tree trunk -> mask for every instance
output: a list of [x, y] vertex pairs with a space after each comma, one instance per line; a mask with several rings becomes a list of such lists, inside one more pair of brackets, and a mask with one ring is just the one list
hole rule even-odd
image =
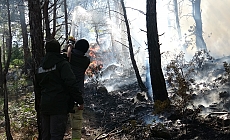
[[[3, 24], [2, 47], [1, 47], [1, 61], [3, 62], [1, 64], [5, 65], [6, 64], [6, 60], [5, 60], [5, 34], [6, 34], [6, 31], [5, 31], [5, 24]], [[2, 75], [2, 84], [3, 84], [3, 75]], [[1, 96], [4, 96], [4, 94], [2, 93]], [[3, 70], [3, 69], [2, 69]], [[2, 74], [3, 74], [3, 73]]]
[[68, 38], [68, 23], [67, 10], [67, 5], [66, 0], [64, 0], [64, 6], [65, 20], [65, 39], [67, 42]]
[[159, 42], [157, 25], [156, 10], [156, 0], [147, 0], [147, 12], [146, 16], [147, 32], [147, 37], [149, 56], [150, 72], [152, 89], [153, 91], [153, 97], [154, 101], [160, 100], [161, 101], [169, 100], [168, 99], [168, 93], [167, 93], [165, 81], [161, 67], [161, 62], [160, 47]]
[[6, 76], [7, 75], [10, 63], [12, 47], [12, 41], [11, 26], [11, 22], [9, 6], [9, 0], [7, 0], [7, 6], [8, 22], [8, 29], [9, 35], [7, 41], [9, 42], [7, 43], [8, 51], [7, 60], [5, 66], [3, 74], [3, 84], [4, 100], [4, 106], [5, 122], [5, 128], [7, 140], [13, 140], [13, 138], [11, 134], [10, 125], [10, 120], [8, 112], [8, 97]]
[[30, 51], [28, 45], [28, 38], [27, 29], [25, 21], [25, 15], [24, 0], [22, 0], [21, 3], [19, 1], [19, 6], [20, 18], [20, 22], [22, 30], [23, 43], [24, 59], [24, 68], [23, 70], [25, 74], [28, 74], [28, 70], [30, 66]]
[[123, 9], [125, 22], [127, 30], [128, 41], [129, 43], [129, 48], [130, 56], [132, 63], [136, 76], [138, 83], [139, 86], [142, 91], [147, 91], [147, 89], [142, 81], [141, 76], [140, 76], [138, 68], [135, 60], [133, 51], [132, 42], [131, 38], [129, 25], [128, 21], [125, 7], [124, 2], [124, 0], [122, 0], [120, 1]]
[[29, 17], [30, 31], [32, 50], [32, 59], [33, 61], [32, 66], [33, 78], [35, 97], [35, 109], [37, 113], [37, 122], [38, 126], [39, 140], [41, 140], [41, 125], [40, 110], [39, 106], [41, 97], [40, 92], [36, 91], [36, 87], [37, 87], [35, 80], [36, 81], [35, 77], [36, 71], [38, 68], [40, 64], [41, 60], [44, 55], [44, 45], [43, 41], [42, 24], [42, 16], [40, 6], [40, 0], [30, 0], [28, 1], [29, 13]]
[[192, 1], [193, 13], [193, 17], [195, 21], [196, 26], [195, 27], [196, 43], [196, 47], [197, 45], [198, 50], [207, 50], [206, 44], [203, 38], [202, 22], [201, 14], [200, 3], [201, 5], [201, 0], [194, 0]]
[[[111, 48], [112, 52], [114, 52], [115, 55], [116, 53], [115, 45], [114, 41], [115, 43], [114, 39], [112, 29], [110, 30], [111, 44]], [[110, 4], [110, 0], [107, 0], [108, 10], [109, 16], [109, 18], [112, 22], [111, 9]], [[111, 26], [112, 26], [112, 25], [111, 24]]]
[[96, 41], [99, 46], [101, 45], [99, 41], [99, 29], [96, 28], [98, 28], [96, 24], [95, 24], [94, 28], [96, 36]]
[[2, 46], [0, 46], [0, 97], [4, 97], [3, 90], [3, 72], [2, 61], [1, 57], [2, 59]]
[[49, 7], [48, 8], [49, 4], [49, 0], [45, 0], [44, 2], [43, 13], [45, 24], [46, 37], [44, 38], [49, 39], [51, 39], [51, 33], [50, 30], [51, 32], [50, 28], [49, 19], [49, 15], [48, 11]]
[[182, 39], [181, 32], [180, 22], [179, 18], [178, 5], [178, 1], [177, 0], [173, 0], [174, 6], [174, 10], [176, 21], [176, 27], [179, 39], [180, 41]]
[[2, 44], [3, 42], [2, 51], [3, 64], [5, 65], [6, 63], [6, 51], [5, 38], [5, 36], [6, 32], [5, 27], [6, 29], [5, 24], [3, 24], [3, 40]]
[[10, 124], [10, 120], [8, 112], [8, 97], [7, 86], [6, 79], [6, 75], [7, 74], [3, 73], [3, 79], [4, 77], [3, 82], [3, 86], [4, 100], [4, 107], [5, 121], [5, 128], [7, 140], [13, 140], [13, 138], [11, 134]]
[[122, 52], [120, 57], [118, 58], [121, 58], [119, 61], [121, 61], [119, 62], [125, 66], [129, 66], [129, 64], [130, 66], [129, 61], [126, 61], [122, 59], [122, 58], [127, 58], [129, 57], [129, 53], [126, 45], [124, 44], [127, 44], [127, 37], [126, 39], [127, 33], [125, 31], [127, 27], [126, 27], [125, 23], [126, 24], [124, 21], [124, 17], [123, 14], [124, 16], [124, 11], [122, 6], [121, 3], [118, 3], [119, 11], [121, 14], [121, 16], [120, 14], [117, 20], [118, 23], [120, 19], [121, 20], [122, 20], [120, 24], [121, 32], [121, 36], [120, 34], [121, 38], [122, 47], [121, 49], [122, 51], [120, 52]]
[[57, 0], [54, 0], [54, 4], [53, 13], [53, 30], [51, 38], [54, 38], [56, 34], [56, 20], [57, 14], [56, 16], [57, 4]]

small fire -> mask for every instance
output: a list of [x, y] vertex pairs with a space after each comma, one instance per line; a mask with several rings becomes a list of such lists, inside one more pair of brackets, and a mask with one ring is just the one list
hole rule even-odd
[[89, 78], [90, 78], [98, 74], [99, 74], [100, 70], [102, 69], [103, 65], [94, 60], [93, 63], [92, 61], [86, 71], [86, 76], [87, 74]]
[[89, 56], [95, 58], [96, 58], [96, 51], [97, 53], [100, 48], [100, 46], [95, 43], [96, 44], [90, 44], [89, 52]]
[[100, 46], [99, 45], [95, 43], [96, 44], [90, 44], [89, 53], [90, 54], [88, 54], [91, 60], [91, 62], [85, 73], [89, 78], [93, 78], [92, 77], [97, 75], [101, 72], [100, 71], [103, 67], [102, 61], [98, 59], [101, 59], [99, 58], [101, 57], [97, 56], [97, 52], [100, 50]]

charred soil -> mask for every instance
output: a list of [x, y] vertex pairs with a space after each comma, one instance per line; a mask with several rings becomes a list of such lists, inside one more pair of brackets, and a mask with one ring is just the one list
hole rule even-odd
[[230, 123], [229, 114], [225, 114], [226, 119], [222, 119], [217, 115], [212, 115], [210, 114], [204, 117], [200, 117], [199, 114], [194, 117], [194, 110], [190, 110], [185, 113], [187, 117], [179, 113], [175, 113], [176, 111], [169, 113], [158, 115], [157, 119], [152, 119], [154, 110], [152, 103], [146, 101], [143, 94], [143, 98], [137, 97], [137, 93], [141, 93], [136, 83], [131, 85], [121, 87], [120, 90], [114, 91], [108, 93], [105, 87], [99, 87], [95, 93], [88, 89], [87, 88], [84, 96], [85, 100], [85, 106], [83, 116], [84, 116], [83, 129], [82, 128], [83, 139], [88, 140], [146, 140], [165, 139], [188, 140], [192, 139], [203, 140], [228, 140], [230, 137]]

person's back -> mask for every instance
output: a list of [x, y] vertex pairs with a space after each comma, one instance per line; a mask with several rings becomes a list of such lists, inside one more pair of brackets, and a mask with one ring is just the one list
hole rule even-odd
[[41, 93], [41, 101], [40, 105], [41, 109], [42, 127], [42, 140], [59, 140], [63, 139], [67, 122], [68, 114], [71, 109], [69, 105], [69, 99], [71, 98], [83, 107], [83, 99], [77, 85], [75, 76], [72, 71], [69, 63], [64, 59], [60, 53], [60, 46], [59, 42], [55, 40], [50, 40], [52, 41], [47, 42], [45, 48], [46, 46], [46, 54], [40, 67], [37, 72], [36, 76], [37, 88], [38, 93]]
[[[90, 59], [84, 54], [88, 51], [89, 45], [88, 41], [84, 39], [81, 39], [76, 42], [74, 47], [71, 50], [71, 56], [69, 59], [71, 66], [71, 67], [76, 78], [77, 84], [81, 92], [84, 93], [84, 82], [85, 72], [88, 67], [90, 63]], [[78, 110], [75, 105], [74, 109], [75, 113], [71, 113], [71, 117], [72, 133], [72, 140], [80, 140], [81, 138], [81, 132], [83, 116], [83, 110]]]
[[75, 43], [75, 47], [72, 50], [71, 57], [70, 61], [71, 67], [76, 78], [78, 86], [82, 93], [84, 93], [84, 82], [85, 72], [88, 67], [90, 63], [90, 59], [84, 54], [88, 51], [89, 45], [88, 41], [84, 39], [80, 39]]

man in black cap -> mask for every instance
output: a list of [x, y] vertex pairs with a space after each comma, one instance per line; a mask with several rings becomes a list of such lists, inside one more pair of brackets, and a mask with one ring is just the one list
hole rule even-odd
[[63, 57], [60, 53], [60, 46], [59, 42], [53, 39], [53, 40], [46, 42], [45, 48], [46, 50], [46, 54], [40, 67], [36, 75], [37, 89], [41, 95], [41, 103], [40, 103], [42, 123], [42, 140], [63, 140], [64, 134], [65, 133], [68, 116], [68, 113], [74, 108], [70, 108], [69, 101], [71, 99], [79, 105], [77, 109], [83, 109], [83, 99], [82, 94], [79, 89], [77, 84], [76, 79], [70, 65]]
[[[77, 41], [71, 51], [71, 56], [69, 59], [71, 66], [72, 69], [77, 81], [77, 83], [82, 94], [84, 93], [84, 82], [85, 72], [88, 67], [90, 63], [90, 59], [86, 56], [85, 55], [89, 48], [89, 44], [87, 40], [83, 39], [81, 39]], [[81, 130], [83, 117], [82, 116], [83, 110], [79, 110], [76, 105], [74, 108], [75, 113], [70, 113], [71, 117], [72, 133], [72, 140], [80, 140], [81, 138]]]
[[84, 92], [84, 80], [85, 72], [88, 67], [90, 63], [90, 58], [86, 56], [85, 55], [85, 54], [88, 50], [89, 49], [89, 45], [88, 41], [84, 39], [79, 39], [75, 44], [71, 52], [70, 64], [74, 74], [75, 74], [77, 82], [82, 93]]

